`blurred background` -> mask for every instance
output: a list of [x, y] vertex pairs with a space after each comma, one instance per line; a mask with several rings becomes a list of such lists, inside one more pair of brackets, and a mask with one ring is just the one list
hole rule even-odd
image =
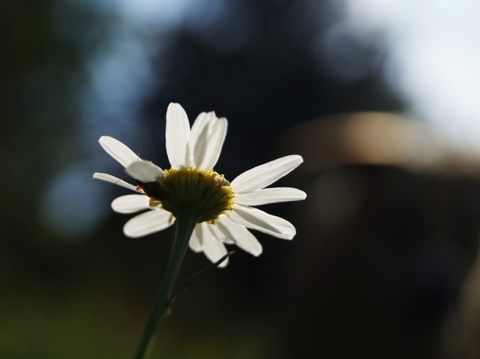
[[[480, 264], [476, 263], [480, 220], [480, 22], [480, 2], [465, 0], [396, 1], [392, 0], [66, 0], [22, 1], [4, 0], [0, 5], [2, 52], [0, 59], [0, 156], [2, 160], [0, 230], [0, 358], [132, 358], [149, 315], [164, 272], [170, 248], [172, 230], [133, 240], [123, 236], [121, 227], [130, 216], [113, 213], [109, 202], [126, 191], [90, 178], [95, 171], [123, 176], [121, 167], [97, 145], [101, 134], [116, 137], [142, 156], [162, 166], [167, 166], [164, 142], [165, 114], [169, 102], [181, 102], [192, 120], [202, 111], [213, 111], [229, 120], [227, 139], [216, 170], [230, 179], [254, 166], [287, 154], [302, 154], [306, 163], [279, 183], [307, 191], [307, 201], [266, 206], [266, 211], [289, 219], [299, 231], [292, 243], [256, 233], [265, 250], [258, 259], [239, 251], [226, 269], [215, 270], [189, 287], [174, 303], [172, 315], [162, 323], [152, 358], [196, 359], [245, 358], [469, 358], [480, 358]], [[183, 279], [209, 264], [205, 257], [188, 251], [181, 275]]]

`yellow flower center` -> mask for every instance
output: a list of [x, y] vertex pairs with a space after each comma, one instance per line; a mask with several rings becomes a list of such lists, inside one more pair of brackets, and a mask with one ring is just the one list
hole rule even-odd
[[195, 211], [200, 218], [199, 223], [207, 221], [213, 221], [218, 218], [221, 214], [231, 210], [234, 202], [234, 194], [231, 189], [230, 184], [223, 176], [212, 170], [205, 172], [197, 169], [187, 168], [179, 170], [172, 168], [168, 170], [164, 170], [165, 175], [161, 180], [145, 183], [137, 181], [138, 187], [144, 191], [150, 198], [152, 206], [160, 205], [166, 210], [171, 212], [176, 218], [178, 214], [187, 210]]

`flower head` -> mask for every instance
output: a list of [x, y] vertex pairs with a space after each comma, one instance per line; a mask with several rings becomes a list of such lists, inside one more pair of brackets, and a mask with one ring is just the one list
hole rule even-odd
[[124, 234], [129, 237], [141, 237], [164, 229], [172, 225], [177, 217], [188, 211], [195, 215], [197, 223], [189, 243], [190, 248], [196, 252], [203, 252], [214, 263], [227, 253], [225, 244], [233, 244], [257, 257], [262, 253], [262, 246], [249, 229], [257, 230], [282, 239], [292, 239], [296, 232], [294, 226], [285, 219], [271, 215], [252, 206], [305, 199], [307, 194], [297, 189], [283, 187], [265, 188], [290, 172], [303, 162], [302, 157], [297, 155], [286, 156], [256, 167], [239, 175], [231, 183], [213, 169], [220, 155], [227, 131], [227, 119], [217, 118], [214, 112], [202, 113], [198, 116], [191, 128], [185, 111], [179, 104], [171, 103], [167, 109], [166, 140], [167, 154], [171, 165], [170, 169], [164, 170], [149, 161], [140, 159], [136, 154], [121, 142], [111, 137], [102, 136], [99, 142], [106, 152], [121, 164], [129, 175], [136, 180], [135, 186], [116, 177], [103, 173], [95, 173], [92, 177], [131, 189], [137, 193], [118, 197], [112, 203], [113, 210], [119, 213], [133, 213], [145, 211], [129, 220], [124, 227]]

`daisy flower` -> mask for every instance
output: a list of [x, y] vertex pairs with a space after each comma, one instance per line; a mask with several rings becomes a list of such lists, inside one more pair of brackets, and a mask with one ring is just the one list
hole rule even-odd
[[[98, 140], [104, 150], [124, 167], [128, 175], [135, 179], [135, 185], [106, 173], [94, 173], [93, 178], [117, 184], [137, 193], [117, 197], [112, 203], [112, 209], [119, 213], [129, 213], [144, 212], [127, 221], [123, 229], [125, 235], [129, 237], [142, 237], [165, 229], [184, 216], [189, 216], [195, 222], [188, 245], [195, 252], [203, 252], [213, 263], [228, 253], [224, 244], [233, 244], [256, 257], [262, 253], [262, 246], [250, 230], [255, 230], [283, 239], [292, 239], [296, 232], [295, 227], [285, 219], [269, 214], [253, 206], [281, 202], [303, 200], [307, 195], [301, 190], [285, 187], [265, 188], [293, 170], [303, 162], [302, 156], [296, 155], [286, 156], [253, 168], [241, 174], [230, 182], [213, 169], [220, 155], [227, 131], [227, 119], [217, 118], [214, 112], [200, 114], [191, 127], [186, 113], [179, 104], [171, 103], [168, 108], [166, 118], [166, 150], [172, 168], [165, 170], [150, 162], [141, 159], [128, 147], [112, 137], [103, 136]], [[227, 265], [227, 260], [220, 265]]]

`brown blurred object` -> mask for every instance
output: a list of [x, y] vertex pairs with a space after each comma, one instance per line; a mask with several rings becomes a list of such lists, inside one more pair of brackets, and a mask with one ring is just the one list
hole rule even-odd
[[401, 167], [410, 170], [450, 175], [471, 174], [480, 175], [480, 155], [471, 153], [467, 148], [454, 147], [447, 144], [445, 140], [433, 127], [419, 121], [400, 114], [380, 112], [358, 112], [335, 115], [304, 123], [291, 129], [282, 139], [284, 143], [290, 143], [291, 149], [303, 155], [305, 160], [304, 170], [313, 173], [335, 166], [358, 164], [391, 165]]
[[[480, 357], [478, 339], [480, 324], [480, 291], [479, 264], [474, 265], [478, 244], [478, 231], [480, 220], [480, 156], [466, 148], [449, 146], [436, 131], [425, 124], [400, 115], [376, 112], [364, 112], [332, 116], [305, 123], [291, 129], [280, 138], [281, 152], [301, 154], [304, 158], [303, 173], [308, 198], [302, 211], [304, 224], [299, 225], [299, 252], [284, 258], [291, 282], [285, 284], [299, 298], [304, 298], [301, 308], [291, 298], [292, 314], [286, 318], [285, 328], [316, 328], [298, 335], [293, 329], [286, 334], [293, 339], [287, 352], [298, 357], [419, 359], [432, 358], [472, 359]], [[451, 313], [458, 311], [459, 317], [452, 321]]]
[[480, 358], [480, 346], [479, 342], [480, 334], [480, 252], [479, 250], [474, 264], [466, 279], [458, 300], [458, 306], [450, 315], [446, 325], [444, 338], [445, 346], [445, 358], [452, 359], [475, 359]]

